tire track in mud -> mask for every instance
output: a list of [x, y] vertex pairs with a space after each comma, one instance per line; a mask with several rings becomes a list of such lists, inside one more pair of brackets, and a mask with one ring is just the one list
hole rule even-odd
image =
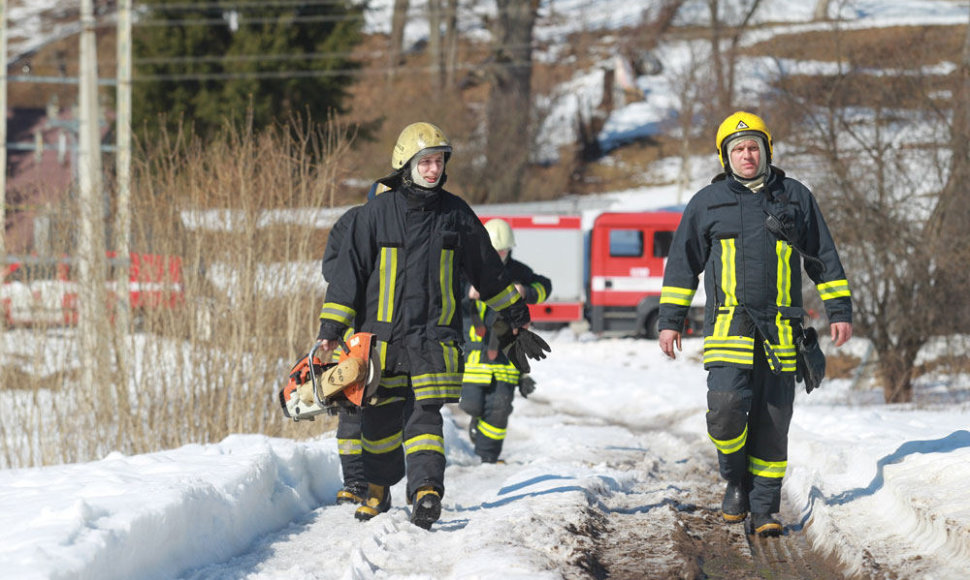
[[572, 559], [576, 574], [566, 574], [567, 578], [626, 579], [662, 578], [785, 579], [834, 579], [847, 577], [845, 570], [834, 557], [824, 555], [812, 549], [804, 528], [793, 509], [784, 505], [780, 516], [785, 525], [784, 535], [776, 538], [764, 538], [748, 535], [743, 524], [726, 524], [719, 515], [723, 484], [719, 477], [714, 454], [703, 434], [679, 432], [673, 428], [686, 415], [682, 410], [668, 417], [659, 417], [649, 425], [633, 425], [556, 409], [558, 413], [568, 415], [570, 422], [617, 426], [644, 436], [645, 453], [641, 450], [612, 450], [607, 465], [614, 469], [637, 472], [637, 484], [631, 489], [600, 498], [588, 508], [586, 525], [575, 531], [592, 539], [591, 553], [578, 554]]

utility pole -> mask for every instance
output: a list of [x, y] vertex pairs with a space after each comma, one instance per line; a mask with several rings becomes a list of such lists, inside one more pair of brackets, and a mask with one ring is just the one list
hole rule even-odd
[[82, 389], [95, 388], [105, 374], [102, 362], [107, 358], [98, 359], [98, 351], [105, 346], [102, 341], [106, 335], [106, 290], [104, 213], [102, 204], [103, 193], [98, 100], [96, 35], [92, 0], [81, 0], [81, 32], [79, 45], [80, 63], [78, 111], [79, 118], [78, 179], [79, 225], [78, 239], [79, 305], [78, 331], [80, 335], [80, 361], [82, 368]]
[[[131, 156], [131, 90], [132, 86], [131, 45], [131, 0], [120, 0], [118, 4], [117, 37], [117, 80], [116, 95], [117, 107], [116, 130], [116, 158], [117, 192], [114, 248], [116, 252], [115, 283], [116, 304], [115, 333], [116, 341], [115, 348], [120, 380], [115, 383], [115, 395], [122, 409], [130, 408], [128, 377], [131, 367], [129, 352], [134, 348], [131, 339], [130, 268], [130, 178]], [[121, 418], [122, 423], [130, 421], [130, 417]]]
[[[6, 219], [6, 188], [7, 142], [7, 0], [0, 0], [0, 61], [2, 61], [2, 68], [0, 68], [0, 267], [6, 267], [6, 248], [5, 241]], [[5, 270], [0, 270], [0, 283], [2, 283]]]

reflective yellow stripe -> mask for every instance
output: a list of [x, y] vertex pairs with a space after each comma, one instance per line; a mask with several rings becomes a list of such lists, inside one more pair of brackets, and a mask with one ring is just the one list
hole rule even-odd
[[692, 300], [696, 290], [688, 288], [682, 288], [670, 286], [663, 286], [661, 291], [660, 304], [672, 304], [682, 306], [690, 306]]
[[449, 325], [455, 313], [456, 307], [453, 285], [453, 266], [454, 250], [444, 249], [441, 253], [439, 268], [439, 282], [442, 299], [442, 311], [438, 321], [438, 325]]
[[491, 425], [479, 418], [477, 425], [478, 432], [486, 437], [493, 440], [505, 440], [507, 429], [501, 428]]
[[791, 306], [791, 275], [792, 277], [791, 262], [792, 249], [789, 244], [783, 241], [776, 241], [777, 269], [777, 304], [780, 306]]
[[410, 438], [404, 443], [405, 453], [407, 455], [422, 451], [428, 451], [440, 453], [441, 455], [445, 455], [445, 447], [443, 437], [431, 434], [424, 434]]
[[821, 298], [823, 301], [835, 298], [844, 297], [850, 297], [851, 294], [847, 280], [844, 279], [818, 284], [817, 288]]
[[[498, 363], [478, 363], [479, 357], [475, 357], [476, 361], [472, 363], [471, 356], [469, 360], [465, 365], [465, 369], [463, 379], [464, 383], [489, 385], [493, 379], [512, 384], [517, 384], [520, 378], [521, 374], [519, 370], [509, 363], [502, 364]], [[471, 353], [474, 355], [479, 353]]]
[[735, 239], [732, 238], [720, 239], [721, 251], [721, 288], [724, 295], [724, 306], [732, 307], [738, 305], [736, 294], [736, 288], [737, 284], [736, 275], [736, 252]]
[[720, 440], [715, 438], [708, 433], [709, 437], [719, 451], [724, 454], [729, 454], [737, 452], [745, 446], [747, 435], [747, 426], [746, 426], [739, 436], [733, 439], [725, 440]]
[[712, 335], [713, 337], [722, 338], [729, 336], [730, 328], [732, 322], [736, 307], [732, 306], [720, 308], [717, 313], [714, 329]]
[[753, 366], [754, 342], [753, 337], [735, 336], [721, 337], [709, 336], [704, 339], [704, 350], [703, 361], [705, 365], [717, 362], [722, 362], [747, 366]]
[[331, 320], [347, 326], [352, 326], [357, 312], [352, 308], [333, 302], [328, 302], [323, 305], [320, 314], [320, 319], [325, 320]]
[[770, 478], [783, 478], [785, 474], [787, 466], [787, 461], [778, 461], [772, 462], [766, 461], [753, 457], [749, 456], [749, 460], [748, 471], [754, 475]]
[[362, 438], [361, 442], [363, 450], [373, 454], [384, 454], [392, 452], [399, 448], [402, 443], [402, 433], [398, 432], [388, 437], [374, 441]]
[[362, 451], [362, 444], [361, 439], [339, 439], [338, 437], [337, 442], [339, 455], [359, 455]]
[[383, 322], [391, 322], [394, 308], [394, 298], [396, 286], [396, 279], [398, 256], [398, 248], [388, 247], [382, 247], [380, 255], [379, 277], [379, 291], [377, 320]]
[[496, 310], [500, 311], [519, 301], [521, 297], [514, 285], [510, 285], [496, 295], [484, 301], [488, 306]]
[[538, 282], [536, 282], [530, 285], [537, 291], [537, 299], [536, 303], [543, 303], [547, 297], [547, 293], [544, 285]]
[[405, 375], [382, 375], [379, 385], [384, 388], [389, 389], [403, 388], [408, 387], [408, 377]]

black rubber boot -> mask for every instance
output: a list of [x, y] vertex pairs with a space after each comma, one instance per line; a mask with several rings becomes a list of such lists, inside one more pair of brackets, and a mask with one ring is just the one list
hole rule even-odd
[[383, 486], [368, 484], [368, 496], [365, 503], [358, 508], [355, 513], [356, 519], [363, 521], [369, 520], [376, 516], [389, 510], [391, 506], [390, 487]]
[[336, 504], [355, 504], [364, 505], [368, 496], [368, 484], [360, 482], [352, 482], [345, 484], [344, 488], [337, 492], [336, 499]]
[[752, 535], [756, 534], [762, 537], [775, 537], [780, 536], [783, 532], [783, 527], [780, 521], [779, 521], [770, 514], [766, 513], [752, 513], [748, 526], [748, 533]]
[[747, 494], [742, 484], [728, 481], [722, 502], [722, 516], [725, 521], [729, 523], [736, 523], [741, 522], [747, 517], [749, 509]]
[[434, 522], [439, 519], [441, 511], [441, 498], [439, 492], [431, 487], [423, 487], [418, 489], [412, 501], [413, 506], [410, 521], [415, 525], [424, 529], [429, 530]]

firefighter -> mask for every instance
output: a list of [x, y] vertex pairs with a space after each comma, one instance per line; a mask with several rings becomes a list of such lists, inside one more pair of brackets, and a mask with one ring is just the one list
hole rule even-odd
[[808, 188], [771, 164], [773, 149], [771, 135], [764, 121], [752, 113], [740, 111], [728, 116], [716, 131], [715, 148], [724, 171], [691, 198], [672, 242], [662, 289], [659, 326], [661, 350], [672, 359], [681, 347], [681, 331], [702, 271], [707, 295], [703, 360], [708, 373], [707, 431], [717, 450], [720, 474], [727, 483], [721, 507], [725, 522], [743, 522], [750, 515], [747, 531], [763, 536], [778, 536], [784, 528], [775, 515], [779, 510], [782, 481], [787, 465], [787, 441], [796, 381], [796, 342], [803, 333], [802, 266], [816, 286], [825, 307], [833, 343], [839, 347], [852, 337], [852, 309], [850, 289], [835, 244], [814, 197]]
[[[343, 486], [336, 494], [336, 504], [363, 504], [366, 500], [368, 485], [364, 476], [363, 464], [361, 458], [361, 440], [360, 411], [347, 407], [341, 407], [338, 412], [338, 425], [336, 431], [338, 450], [342, 468]], [[345, 236], [354, 216], [361, 206], [352, 206], [334, 224], [331, 229], [322, 261], [322, 274], [326, 283], [334, 279], [336, 260], [342, 240]], [[372, 199], [378, 190], [379, 185], [376, 181], [370, 189], [367, 198]], [[345, 332], [345, 342], [355, 330], [352, 325]], [[333, 363], [339, 360], [338, 353], [334, 352]]]
[[394, 173], [379, 181], [390, 189], [357, 209], [341, 244], [333, 267], [336, 274], [328, 287], [320, 318], [318, 345], [322, 357], [336, 349], [340, 337], [350, 325], [376, 335], [382, 371], [377, 404], [361, 408], [361, 454], [369, 495], [355, 513], [358, 520], [369, 520], [391, 507], [390, 487], [407, 476], [406, 501], [412, 505], [410, 520], [426, 530], [440, 517], [444, 483], [445, 454], [441, 406], [459, 400], [463, 363], [461, 355], [462, 323], [460, 312], [461, 274], [478, 287], [489, 306], [505, 313], [518, 344], [529, 321], [528, 308], [505, 274], [501, 261], [491, 246], [487, 232], [467, 203], [442, 188], [446, 180], [445, 166], [453, 149], [440, 128], [422, 121], [403, 128], [393, 149], [391, 163]]
[[[469, 434], [477, 454], [483, 463], [497, 463], [501, 453], [517, 387], [524, 398], [535, 390], [535, 382], [529, 375], [521, 372], [497, 346], [498, 339], [490, 329], [501, 316], [488, 308], [473, 285], [469, 287], [463, 308], [470, 323], [466, 329], [466, 358], [460, 408], [470, 415]], [[551, 292], [551, 280], [537, 274], [527, 265], [510, 257], [515, 244], [514, 235], [508, 222], [496, 218], [484, 223], [493, 247], [502, 259], [507, 274], [527, 304], [543, 303]]]

